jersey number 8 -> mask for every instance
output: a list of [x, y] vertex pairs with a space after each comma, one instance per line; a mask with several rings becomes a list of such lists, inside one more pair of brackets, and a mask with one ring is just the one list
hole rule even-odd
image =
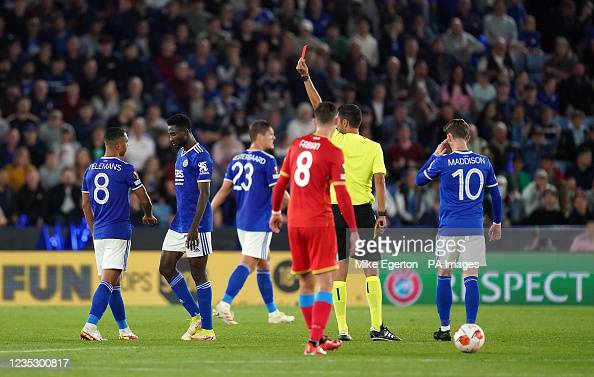
[[[458, 196], [460, 201], [464, 200], [464, 193], [471, 200], [476, 200], [479, 198], [484, 186], [484, 178], [483, 174], [480, 169], [475, 168], [471, 168], [467, 173], [465, 179], [463, 169], [459, 169], [455, 171], [452, 175], [452, 177], [459, 177], [459, 191]], [[470, 180], [473, 174], [477, 174], [479, 178], [479, 186], [476, 194], [472, 194], [470, 186]]]
[[309, 151], [302, 151], [298, 156], [296, 161], [297, 167], [294, 172], [294, 179], [296, 184], [300, 187], [305, 187], [309, 183], [310, 177], [310, 169], [313, 163], [313, 154]]
[[[94, 180], [95, 188], [93, 195], [95, 202], [103, 206], [109, 199], [110, 194], [107, 188], [109, 184], [109, 176], [105, 173], [100, 173], [95, 176]], [[99, 192], [103, 192], [103, 199], [99, 198]], [[99, 183], [100, 178], [104, 179], [103, 185]]]

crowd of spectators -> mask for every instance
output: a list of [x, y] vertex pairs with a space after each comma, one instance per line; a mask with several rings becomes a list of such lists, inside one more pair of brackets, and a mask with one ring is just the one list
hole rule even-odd
[[[268, 119], [277, 135], [275, 154], [280, 162], [292, 140], [313, 131], [312, 110], [295, 67], [302, 45], [309, 44], [307, 60], [312, 78], [324, 100], [359, 104], [363, 111], [362, 134], [383, 144], [388, 172], [388, 213], [394, 226], [436, 226], [439, 197], [437, 184], [424, 188], [415, 187], [414, 174], [443, 137], [442, 126], [450, 119], [461, 116], [473, 124], [470, 148], [491, 158], [505, 199], [505, 224], [584, 224], [593, 218], [594, 86], [594, 49], [593, 6], [590, 0], [382, 0], [244, 0], [219, 1], [189, 0], [130, 0], [108, 1], [84, 0], [5, 0], [0, 9], [0, 225], [27, 226], [81, 221], [80, 186], [85, 167], [103, 154], [103, 138], [105, 127], [124, 126], [129, 132], [129, 149], [125, 158], [136, 167], [155, 205], [155, 212], [165, 226], [175, 209], [173, 152], [170, 148], [165, 117], [177, 112], [190, 114], [198, 140], [211, 151], [216, 167], [213, 191], [217, 189], [229, 159], [248, 145], [247, 125], [256, 118]], [[233, 224], [232, 207], [216, 215], [217, 226]], [[138, 203], [132, 202], [134, 216], [138, 222]]]

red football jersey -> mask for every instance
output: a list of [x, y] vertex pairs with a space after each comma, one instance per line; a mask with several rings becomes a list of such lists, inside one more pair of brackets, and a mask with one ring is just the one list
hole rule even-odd
[[330, 197], [330, 184], [339, 185], [345, 185], [344, 160], [342, 151], [327, 138], [314, 134], [310, 134], [294, 141], [290, 147], [283, 164], [280, 174], [290, 179], [290, 193], [291, 197], [288, 210], [288, 226], [295, 227], [323, 227], [334, 226]]

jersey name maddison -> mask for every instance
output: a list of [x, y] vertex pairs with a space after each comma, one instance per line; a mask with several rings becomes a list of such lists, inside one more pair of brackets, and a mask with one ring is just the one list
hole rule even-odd
[[[175, 181], [177, 208], [176, 214], [171, 224], [170, 229], [179, 233], [187, 233], [191, 225], [195, 215], [198, 198], [200, 194], [198, 187], [198, 182], [210, 182], [212, 177], [213, 163], [210, 154], [199, 144], [197, 143], [185, 153], [181, 147], [178, 151], [175, 166]], [[210, 202], [208, 202], [198, 229], [199, 232], [211, 232], [213, 226], [212, 213]]]
[[224, 180], [232, 182], [234, 195], [237, 204], [236, 223], [236, 228], [245, 231], [270, 232], [269, 224], [272, 208], [271, 198], [272, 194], [272, 189], [279, 177], [276, 160], [271, 154], [261, 151], [246, 150], [233, 158], [228, 165]]
[[90, 165], [85, 172], [82, 184], [82, 192], [88, 193], [94, 220], [94, 232], [93, 236], [95, 240], [106, 239], [117, 239], [130, 240], [132, 228], [130, 218], [130, 191], [140, 188], [142, 184], [132, 165], [115, 157], [102, 157]]
[[470, 151], [456, 151], [447, 155], [437, 156], [423, 173], [429, 180], [440, 179], [440, 198], [439, 227], [448, 229], [479, 229], [483, 229], [483, 206], [484, 190], [498, 185], [492, 164], [487, 157]]

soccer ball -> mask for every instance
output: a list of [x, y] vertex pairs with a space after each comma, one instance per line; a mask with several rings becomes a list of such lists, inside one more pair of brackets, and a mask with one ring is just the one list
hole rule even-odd
[[473, 353], [478, 351], [483, 345], [485, 340], [485, 336], [483, 331], [478, 325], [474, 324], [464, 324], [455, 332], [454, 339], [454, 344], [457, 349], [462, 352], [469, 353]]

